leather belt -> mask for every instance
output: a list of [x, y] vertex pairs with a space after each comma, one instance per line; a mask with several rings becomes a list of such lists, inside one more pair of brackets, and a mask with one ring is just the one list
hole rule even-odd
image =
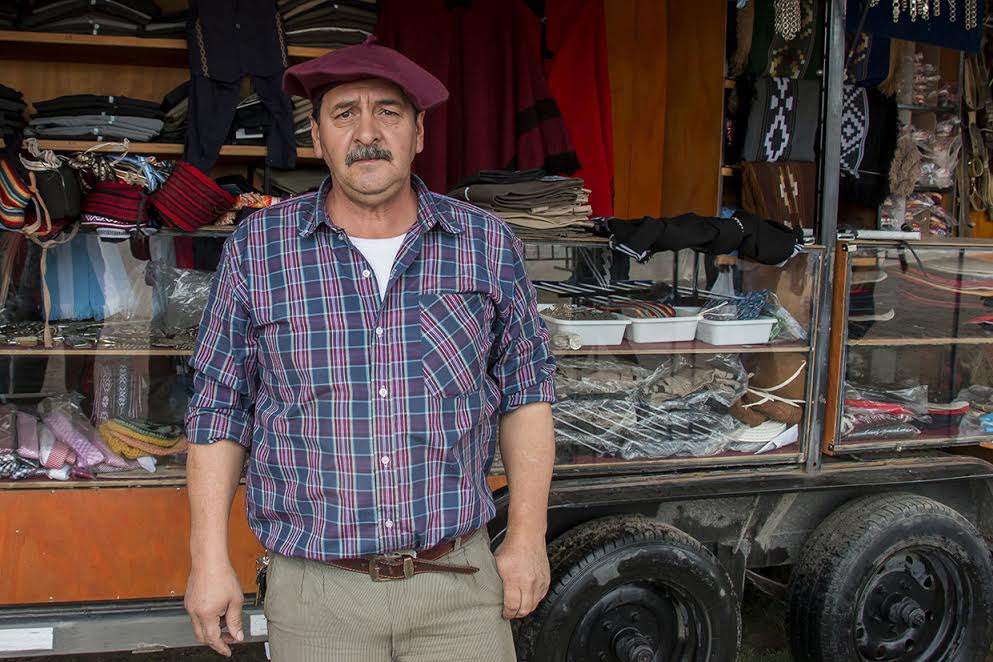
[[386, 554], [360, 558], [325, 561], [327, 565], [362, 574], [368, 574], [373, 582], [404, 580], [418, 574], [433, 572], [448, 572], [460, 574], [473, 574], [479, 571], [477, 567], [462, 565], [454, 565], [434, 562], [438, 559], [459, 548], [480, 531], [476, 530], [453, 540], [443, 542], [432, 548], [424, 551], [402, 550]]

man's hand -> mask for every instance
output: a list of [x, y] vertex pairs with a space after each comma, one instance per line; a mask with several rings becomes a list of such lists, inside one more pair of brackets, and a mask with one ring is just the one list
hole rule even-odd
[[527, 617], [535, 608], [548, 591], [550, 580], [550, 570], [544, 538], [540, 537], [536, 540], [506, 540], [495, 553], [497, 567], [504, 584], [504, 604], [503, 617], [508, 620]]
[[[230, 644], [244, 641], [242, 625], [242, 611], [244, 596], [236, 573], [229, 562], [208, 564], [193, 568], [189, 578], [184, 604], [191, 619], [196, 638], [200, 643], [208, 645], [217, 652], [227, 657], [231, 656]], [[228, 633], [222, 633], [222, 618], [228, 629]]]

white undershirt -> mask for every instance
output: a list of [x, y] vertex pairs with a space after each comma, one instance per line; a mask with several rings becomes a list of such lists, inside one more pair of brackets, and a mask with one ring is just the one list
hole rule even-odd
[[396, 237], [379, 239], [362, 238], [350, 237], [351, 242], [359, 252], [363, 255], [374, 271], [377, 281], [381, 300], [384, 299], [390, 276], [396, 257], [406, 235], [401, 235]]

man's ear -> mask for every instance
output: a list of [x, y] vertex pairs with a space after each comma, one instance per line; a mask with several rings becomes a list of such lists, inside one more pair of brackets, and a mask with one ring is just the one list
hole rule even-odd
[[309, 117], [310, 123], [310, 128], [313, 147], [315, 152], [315, 156], [319, 159], [323, 159], [322, 147], [321, 145], [319, 131], [319, 122], [312, 117]]
[[416, 146], [415, 153], [419, 154], [423, 151], [424, 145], [424, 124], [425, 112], [420, 110], [417, 115], [415, 122], [416, 122]]

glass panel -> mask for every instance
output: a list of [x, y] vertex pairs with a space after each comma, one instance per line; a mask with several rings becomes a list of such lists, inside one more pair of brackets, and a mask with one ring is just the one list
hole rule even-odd
[[845, 389], [838, 445], [864, 447], [875, 445], [892, 446], [932, 445], [936, 446], [993, 440], [993, 368], [993, 346], [972, 344], [947, 344], [926, 346], [852, 347], [848, 352]]
[[[95, 234], [79, 234], [69, 242], [43, 249], [18, 236], [5, 247], [7, 289], [0, 315], [0, 399], [5, 403], [0, 413], [8, 417], [13, 413], [24, 429], [18, 443], [21, 458], [39, 463], [52, 479], [120, 478], [181, 476], [185, 462], [182, 422], [192, 390], [192, 375], [186, 363], [194, 346], [196, 332], [224, 238], [154, 236], [138, 240], [118, 242], [101, 241]], [[43, 310], [46, 296], [50, 303], [49, 337], [46, 345]], [[57, 469], [63, 455], [67, 455], [73, 470]], [[175, 268], [176, 261], [198, 268]]]
[[[643, 266], [603, 246], [531, 245], [527, 247], [530, 274], [538, 291], [544, 315], [552, 333], [559, 367], [556, 386], [558, 402], [554, 407], [557, 441], [557, 463], [560, 469], [655, 461], [686, 463], [796, 461], [801, 457], [800, 434], [804, 420], [811, 315], [822, 253], [815, 249], [794, 257], [782, 268], [686, 252], [658, 254]], [[564, 304], [620, 313], [621, 327], [608, 317], [598, 329], [596, 319], [566, 320]], [[674, 318], [653, 319], [631, 305], [643, 301], [672, 305]], [[701, 319], [701, 308], [731, 319]], [[736, 316], [759, 318], [760, 322], [735, 320]], [[648, 314], [666, 315], [664, 310], [652, 309]], [[759, 389], [777, 389], [766, 396]]]
[[585, 357], [572, 356], [561, 359], [556, 384], [558, 401], [554, 407], [558, 465], [601, 464], [605, 462], [717, 458], [723, 461], [775, 461], [785, 456], [796, 460], [801, 449], [798, 443], [804, 414], [807, 355], [803, 353], [754, 353], [732, 354], [700, 354], [640, 355]]
[[[542, 306], [564, 304], [594, 307], [614, 325], [590, 341], [590, 324], [557, 324], [551, 310], [543, 313], [554, 333], [561, 366], [555, 412], [560, 466], [720, 457], [740, 461], [796, 461], [801, 454], [798, 438], [803, 420], [811, 314], [822, 255], [818, 248], [801, 253], [780, 268], [685, 252], [660, 254], [642, 266], [610, 250], [603, 242], [526, 243], [528, 266]], [[50, 247], [42, 261], [42, 249], [20, 237], [6, 238], [4, 292], [0, 292], [0, 423], [30, 414], [85, 439], [124, 455], [127, 463], [94, 463], [69, 478], [182, 477], [184, 459], [180, 429], [193, 386], [187, 364], [224, 237], [152, 236], [139, 241], [109, 242], [82, 233], [67, 244]], [[42, 310], [46, 296], [52, 304], [47, 347]], [[700, 308], [716, 309], [716, 320], [702, 319]], [[185, 270], [163, 265], [178, 263], [194, 266]], [[765, 402], [760, 388], [773, 389]], [[52, 455], [52, 442], [40, 454]]]
[[850, 269], [848, 333], [850, 345], [886, 345], [896, 341], [903, 344], [919, 344], [930, 341], [940, 344], [952, 339], [964, 339], [976, 343], [993, 342], [993, 309], [988, 305], [993, 299], [993, 248], [954, 248], [915, 244], [882, 248], [859, 246], [860, 250], [850, 257]]

